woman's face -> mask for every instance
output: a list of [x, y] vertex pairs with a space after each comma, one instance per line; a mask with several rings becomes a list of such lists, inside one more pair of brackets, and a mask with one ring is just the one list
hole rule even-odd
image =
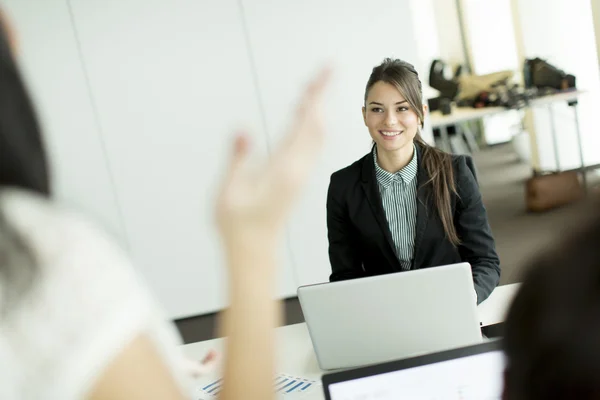
[[416, 112], [412, 109], [407, 101], [393, 85], [383, 81], [379, 81], [374, 84], [369, 91], [363, 111], [363, 118], [371, 136], [377, 145], [378, 151], [396, 151], [405, 148], [407, 145], [412, 147], [414, 138], [418, 131], [421, 122]]

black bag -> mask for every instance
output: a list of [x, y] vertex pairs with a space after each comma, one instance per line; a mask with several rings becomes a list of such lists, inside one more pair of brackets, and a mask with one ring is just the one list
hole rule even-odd
[[524, 69], [524, 81], [526, 89], [534, 87], [539, 88], [550, 88], [558, 90], [563, 90], [576, 88], [576, 80], [575, 76], [568, 74], [545, 61], [539, 58], [525, 60]]
[[459, 89], [459, 85], [457, 81], [457, 77], [461, 72], [461, 68], [457, 69], [452, 79], [446, 79], [444, 75], [444, 71], [447, 67], [445, 63], [441, 60], [435, 59], [430, 66], [429, 81], [429, 85], [440, 92], [440, 97], [452, 100], [456, 97]]

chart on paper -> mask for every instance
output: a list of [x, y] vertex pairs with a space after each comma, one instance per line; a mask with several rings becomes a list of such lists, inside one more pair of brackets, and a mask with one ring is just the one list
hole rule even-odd
[[[274, 380], [274, 392], [282, 399], [300, 399], [306, 395], [318, 389], [321, 385], [319, 381], [304, 378], [286, 374], [278, 374]], [[206, 383], [198, 388], [199, 396], [196, 400], [211, 400], [217, 398], [222, 388], [223, 381], [222, 378]]]

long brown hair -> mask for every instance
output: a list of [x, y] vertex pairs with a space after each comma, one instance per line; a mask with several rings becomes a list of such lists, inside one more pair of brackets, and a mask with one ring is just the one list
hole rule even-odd
[[[451, 193], [457, 195], [456, 186], [452, 164], [452, 159], [450, 155], [426, 143], [418, 131], [414, 139], [421, 150], [421, 162], [429, 178], [424, 185], [431, 185], [435, 204], [437, 212], [442, 222], [446, 236], [454, 246], [458, 246], [460, 242], [453, 220], [453, 216], [451, 204]], [[422, 85], [414, 66], [402, 60], [386, 58], [381, 64], [373, 68], [365, 90], [365, 104], [370, 89], [376, 83], [381, 81], [394, 85], [417, 115], [422, 128], [424, 123], [424, 117], [422, 97]]]

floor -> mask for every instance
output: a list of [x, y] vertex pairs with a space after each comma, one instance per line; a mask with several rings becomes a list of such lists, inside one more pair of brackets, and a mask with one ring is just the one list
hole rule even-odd
[[[519, 161], [510, 144], [504, 144], [487, 148], [477, 153], [474, 158], [478, 171], [478, 178], [485, 205], [488, 211], [488, 217], [496, 241], [497, 251], [500, 257], [502, 269], [501, 284], [518, 282], [526, 268], [527, 260], [552, 242], [565, 227], [572, 226], [578, 218], [578, 206], [567, 206], [548, 212], [538, 214], [526, 213], [525, 208], [524, 181], [532, 175], [529, 165]], [[176, 321], [185, 343], [209, 339], [216, 336], [216, 315], [205, 315]], [[304, 319], [296, 297], [284, 301], [286, 318], [283, 324], [302, 323]]]
[[502, 272], [500, 284], [506, 284], [520, 281], [528, 260], [534, 255], [557, 238], [559, 229], [571, 226], [579, 217], [579, 207], [575, 205], [568, 206], [542, 213], [528, 213], [525, 209], [525, 180], [531, 176], [530, 166], [519, 161], [510, 144], [488, 148], [475, 155], [474, 159], [478, 169], [481, 190], [488, 213], [488, 218], [492, 228], [501, 262]]

